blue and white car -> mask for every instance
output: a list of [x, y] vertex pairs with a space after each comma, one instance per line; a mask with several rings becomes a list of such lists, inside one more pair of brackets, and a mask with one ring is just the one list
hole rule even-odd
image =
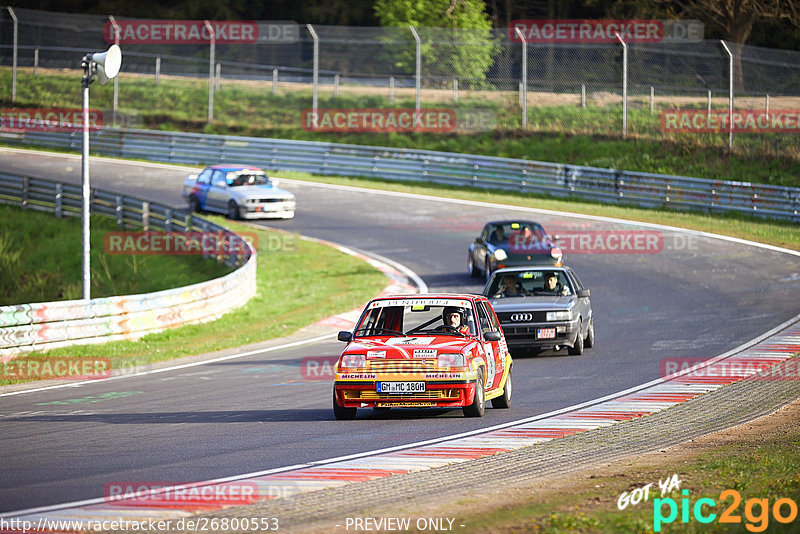
[[186, 178], [183, 188], [183, 196], [187, 201], [191, 210], [195, 212], [207, 211], [221, 213], [232, 219], [279, 218], [289, 219], [294, 217], [296, 201], [292, 193], [278, 187], [277, 180], [270, 179], [260, 167], [241, 165], [218, 164], [206, 167], [199, 175], [191, 175]]

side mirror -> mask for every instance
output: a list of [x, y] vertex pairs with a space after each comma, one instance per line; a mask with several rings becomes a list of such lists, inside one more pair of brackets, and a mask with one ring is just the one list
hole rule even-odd
[[352, 339], [352, 333], [349, 331], [339, 331], [339, 332], [337, 337], [339, 341], [346, 342], [350, 342]]
[[580, 298], [586, 298], [590, 297], [590, 290], [588, 289], [582, 289], [577, 291], [577, 297]]
[[500, 341], [501, 337], [501, 335], [499, 331], [489, 331], [491, 332], [486, 332], [484, 335], [484, 339], [487, 341]]
[[193, 175], [188, 175], [187, 178], [188, 180], [192, 180], [196, 181], [198, 177], [198, 175], [196, 174], [191, 174]]
[[557, 235], [548, 236], [549, 239], [555, 243], [560, 239], [560, 235], [556, 234]]

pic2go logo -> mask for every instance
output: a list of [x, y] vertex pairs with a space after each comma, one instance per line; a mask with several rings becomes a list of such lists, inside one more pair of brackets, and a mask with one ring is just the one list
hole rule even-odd
[[[775, 501], [771, 508], [768, 498], [751, 498], [746, 501], [744, 508], [744, 513], [746, 521], [745, 528], [751, 532], [762, 532], [768, 528], [770, 511], [774, 519], [780, 523], [787, 524], [792, 522], [797, 518], [798, 512], [797, 504], [790, 498], [782, 498]], [[718, 505], [712, 498], [702, 498], [697, 500], [692, 507], [688, 498], [689, 490], [682, 490], [683, 497], [680, 504], [681, 523], [686, 524], [690, 523], [690, 511], [697, 522], [705, 524], [713, 522], [718, 515], [710, 511]], [[671, 498], [656, 498], [653, 502], [653, 524], [654, 532], [660, 532], [663, 524], [671, 524], [677, 519], [679, 508], [675, 500]], [[742, 501], [741, 494], [736, 490], [729, 489], [721, 492], [719, 496], [719, 501], [726, 501], [729, 497], [733, 501], [719, 516], [719, 523], [727, 523], [738, 524], [742, 523], [742, 517], [735, 513]], [[666, 507], [667, 515], [663, 515]]]

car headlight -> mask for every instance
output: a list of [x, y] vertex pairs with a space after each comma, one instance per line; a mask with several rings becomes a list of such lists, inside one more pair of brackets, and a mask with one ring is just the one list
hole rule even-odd
[[508, 256], [507, 256], [506, 252], [502, 249], [498, 249], [494, 252], [494, 256], [497, 261], [502, 261], [506, 260]]
[[547, 312], [546, 317], [546, 321], [568, 321], [571, 319], [571, 315], [570, 311], [556, 311], [552, 312]]
[[457, 353], [440, 353], [437, 358], [437, 367], [465, 367], [465, 358], [463, 354]]
[[364, 354], [347, 354], [342, 356], [341, 361], [340, 367], [353, 368], [364, 368], [366, 365], [366, 359]]

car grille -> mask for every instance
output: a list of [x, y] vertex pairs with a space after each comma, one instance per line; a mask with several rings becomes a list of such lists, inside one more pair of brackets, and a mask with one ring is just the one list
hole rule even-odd
[[257, 199], [255, 200], [259, 203], [266, 203], [293, 202], [293, 201], [289, 199], [271, 198], [263, 198], [261, 199]]
[[[512, 312], [508, 312], [496, 313], [505, 330], [505, 325], [508, 324], [538, 322], [546, 322], [546, 311], [516, 311]], [[512, 316], [526, 316], [530, 314], [530, 318], [524, 317], [514, 317], [515, 320], [512, 320]]]
[[373, 372], [380, 373], [420, 373], [436, 371], [435, 360], [368, 360], [368, 369]]

